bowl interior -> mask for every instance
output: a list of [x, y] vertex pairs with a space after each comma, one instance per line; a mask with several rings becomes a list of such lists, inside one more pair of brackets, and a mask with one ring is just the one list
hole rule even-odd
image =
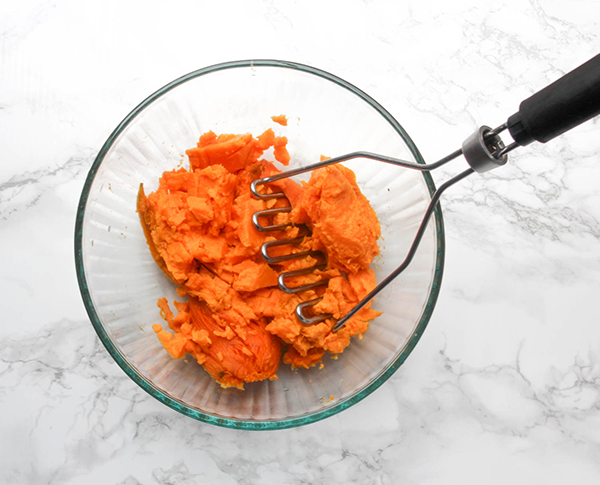
[[[221, 388], [193, 359], [173, 360], [161, 346], [150, 326], [161, 321], [155, 301], [164, 296], [171, 302], [177, 298], [173, 284], [159, 271], [150, 254], [135, 210], [138, 187], [143, 182], [147, 193], [154, 190], [163, 171], [187, 165], [186, 149], [193, 147], [202, 133], [212, 130], [218, 133], [261, 133], [268, 128], [288, 137], [292, 168], [319, 161], [320, 155], [334, 156], [357, 150], [365, 150], [414, 161], [420, 157], [406, 134], [383, 108], [355, 88], [330, 75], [308, 67], [271, 61], [224, 64], [192, 73], [156, 92], [131, 113], [109, 138], [91, 169], [80, 203], [76, 235], [78, 274], [86, 308], [101, 339], [121, 367], [142, 387], [163, 402], [190, 416], [220, 425], [261, 429], [293, 426], [317, 420], [340, 411], [367, 395], [389, 377], [407, 356], [422, 332], [432, 311], [441, 278], [443, 255], [443, 230], [439, 210], [430, 223], [412, 263], [374, 302], [374, 308], [385, 313], [373, 322], [362, 340], [356, 338], [338, 359], [324, 358], [324, 368], [293, 370], [281, 363], [277, 380], [248, 384], [245, 391]], [[364, 159], [344, 163], [356, 172], [358, 184], [376, 210], [382, 227], [381, 254], [373, 264], [379, 282], [403, 261], [429, 201], [432, 181], [426, 174]], [[283, 127], [272, 122], [270, 116], [286, 113], [289, 126]]]

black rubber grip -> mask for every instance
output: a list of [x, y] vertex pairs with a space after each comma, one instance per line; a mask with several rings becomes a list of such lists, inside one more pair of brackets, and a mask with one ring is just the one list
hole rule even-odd
[[524, 146], [535, 141], [545, 143], [599, 114], [600, 114], [600, 55], [598, 55], [522, 102], [517, 113], [508, 118], [507, 126], [512, 137], [519, 145]]

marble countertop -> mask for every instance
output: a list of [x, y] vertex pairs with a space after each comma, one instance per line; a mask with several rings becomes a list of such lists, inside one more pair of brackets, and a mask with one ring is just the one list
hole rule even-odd
[[[31, 0], [0, 3], [0, 236], [3, 316], [0, 328], [0, 484], [318, 484], [533, 484], [600, 484], [600, 119], [592, 120], [553, 142], [517, 150], [503, 169], [466, 180], [443, 197], [447, 242], [446, 265], [441, 295], [424, 337], [399, 371], [375, 393], [343, 413], [302, 428], [270, 432], [242, 432], [193, 421], [156, 401], [125, 376], [101, 345], [87, 317], [77, 286], [73, 254], [73, 236], [76, 207], [86, 174], [105, 139], [123, 117], [145, 97], [181, 74], [218, 62], [250, 58], [286, 59], [316, 66], [352, 82], [380, 102], [400, 121], [429, 161], [453, 151], [480, 124], [498, 125], [518, 109], [519, 101], [600, 52], [600, 5], [596, 0], [404, 1], [369, 1], [144, 2]], [[439, 181], [450, 173], [447, 169], [434, 177]]]

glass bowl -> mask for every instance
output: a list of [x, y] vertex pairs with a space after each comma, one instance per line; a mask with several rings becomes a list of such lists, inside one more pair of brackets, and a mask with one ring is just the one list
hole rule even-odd
[[[360, 341], [356, 336], [348, 348], [335, 359], [325, 356], [323, 368], [293, 370], [282, 362], [277, 380], [246, 384], [246, 390], [223, 389], [192, 359], [173, 360], [161, 346], [151, 326], [161, 321], [156, 303], [163, 296], [171, 302], [176, 298], [175, 288], [155, 264], [148, 249], [136, 211], [136, 195], [141, 182], [148, 193], [157, 188], [159, 175], [187, 163], [185, 150], [194, 146], [202, 133], [212, 130], [218, 133], [251, 133], [256, 136], [269, 127], [289, 139], [290, 169], [318, 161], [320, 155], [335, 156], [360, 149], [423, 163], [420, 153], [398, 122], [377, 102], [352, 85], [324, 71], [291, 62], [256, 60], [225, 63], [197, 70], [170, 83], [147, 98], [120, 123], [102, 147], [88, 174], [78, 207], [75, 237], [75, 251], [78, 281], [85, 306], [98, 336], [122, 370], [150, 395], [179, 412], [205, 422], [226, 427], [246, 429], [277, 429], [304, 425], [333, 415], [362, 400], [386, 381], [406, 359], [422, 335], [433, 310], [440, 287], [444, 256], [444, 236], [441, 212], [438, 206], [410, 267], [375, 300], [373, 307], [383, 312]], [[377, 213], [382, 227], [381, 254], [373, 264], [379, 282], [403, 261], [435, 187], [431, 175], [360, 158], [344, 164], [355, 171], [358, 183]], [[288, 127], [275, 125], [270, 116], [287, 114]]]

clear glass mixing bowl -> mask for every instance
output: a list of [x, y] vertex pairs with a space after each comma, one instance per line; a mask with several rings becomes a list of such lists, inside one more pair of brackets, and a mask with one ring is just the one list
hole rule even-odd
[[[75, 237], [76, 266], [80, 289], [89, 317], [99, 337], [119, 366], [143, 389], [163, 403], [184, 414], [214, 425], [245, 429], [277, 429], [303, 425], [331, 416], [357, 403], [383, 384], [402, 364], [421, 337], [433, 310], [441, 283], [444, 255], [443, 221], [438, 206], [410, 267], [375, 300], [374, 308], [383, 312], [360, 341], [357, 337], [336, 361], [325, 356], [323, 368], [293, 370], [281, 363], [277, 380], [248, 384], [245, 391], [221, 388], [193, 359], [173, 360], [161, 346], [150, 325], [161, 322], [156, 304], [158, 298], [176, 299], [175, 288], [152, 260], [136, 212], [136, 195], [141, 182], [148, 193], [156, 188], [162, 172], [186, 164], [185, 150], [194, 146], [203, 132], [260, 134], [268, 127], [288, 137], [292, 168], [319, 161], [320, 155], [334, 156], [361, 149], [423, 163], [418, 150], [400, 125], [384, 108], [358, 88], [324, 71], [290, 62], [257, 60], [225, 63], [198, 70], [173, 81], [146, 99], [123, 120], [104, 144], [94, 162], [85, 183], [78, 208]], [[379, 282], [403, 261], [435, 186], [430, 175], [360, 158], [344, 164], [355, 171], [359, 185], [376, 210], [382, 226], [381, 253], [373, 265]], [[288, 127], [276, 126], [269, 117], [281, 114], [288, 115]]]

